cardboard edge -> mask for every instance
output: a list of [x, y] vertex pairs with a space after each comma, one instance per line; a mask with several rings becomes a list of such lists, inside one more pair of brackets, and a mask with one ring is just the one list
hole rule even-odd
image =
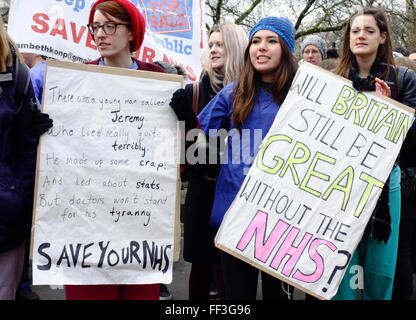
[[39, 142], [37, 148], [36, 162], [34, 188], [33, 198], [32, 219], [31, 232], [30, 236], [30, 240], [29, 259], [33, 259], [34, 240], [35, 234], [35, 228], [37, 201], [38, 190], [39, 174], [39, 168], [41, 149], [41, 142], [42, 136], [39, 137]]

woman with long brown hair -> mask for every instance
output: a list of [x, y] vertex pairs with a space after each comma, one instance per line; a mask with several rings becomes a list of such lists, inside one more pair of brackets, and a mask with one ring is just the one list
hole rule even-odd
[[[353, 14], [349, 20], [345, 30], [340, 63], [337, 69], [336, 73], [351, 80], [355, 89], [359, 91], [376, 91], [416, 109], [416, 85], [415, 74], [410, 70], [395, 67], [392, 51], [391, 32], [384, 11], [380, 8], [362, 8]], [[400, 157], [395, 164], [361, 240], [350, 262], [344, 278], [334, 299], [354, 300], [356, 296], [356, 289], [352, 277], [356, 276], [356, 272], [351, 272], [349, 268], [361, 265], [364, 273], [364, 287], [361, 293], [362, 299], [373, 300], [391, 300], [398, 245], [401, 197], [400, 190], [400, 173], [399, 161], [402, 168], [408, 166], [409, 144], [413, 142], [414, 127], [408, 134], [401, 152]]]

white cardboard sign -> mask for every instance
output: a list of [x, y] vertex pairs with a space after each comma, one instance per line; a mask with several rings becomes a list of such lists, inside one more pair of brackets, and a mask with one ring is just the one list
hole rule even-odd
[[330, 299], [336, 292], [350, 258], [358, 244], [396, 159], [405, 136], [413, 121], [413, 110], [379, 94], [358, 92], [352, 87], [351, 82], [310, 64], [304, 64], [299, 68], [290, 90], [245, 179], [234, 201], [226, 214], [216, 237], [216, 243], [219, 248], [311, 294], [323, 299]]

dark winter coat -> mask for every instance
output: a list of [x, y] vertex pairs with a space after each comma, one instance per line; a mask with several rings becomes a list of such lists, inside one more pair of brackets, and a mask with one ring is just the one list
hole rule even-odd
[[13, 81], [9, 80], [10, 75], [14, 75], [13, 68], [7, 68], [6, 73], [0, 73], [0, 187], [0, 253], [8, 251], [22, 244], [25, 239], [29, 234], [33, 207], [33, 198], [36, 162], [36, 153], [38, 141], [38, 137], [32, 131], [33, 110], [37, 108], [34, 90], [30, 82], [28, 93], [24, 99], [22, 107], [19, 112], [15, 114], [15, 103], [14, 98], [15, 92]]
[[[212, 207], [214, 200], [216, 182], [215, 178], [219, 170], [219, 166], [197, 165], [187, 165], [187, 173], [189, 177], [188, 188], [185, 200], [184, 219], [184, 260], [193, 263], [219, 263], [218, 252], [214, 245], [214, 239], [216, 232], [215, 228], [209, 225]], [[198, 113], [201, 112], [208, 103], [216, 94], [210, 84], [209, 77], [206, 73], [200, 82], [199, 89], [200, 91], [199, 96]], [[186, 100], [183, 102], [189, 104], [189, 108], [192, 108], [193, 94], [193, 85], [189, 84], [185, 86]]]
[[[405, 67], [397, 67], [396, 70], [393, 66], [382, 63], [376, 60], [373, 64], [371, 68], [367, 79], [360, 79], [355, 67], [349, 70], [349, 79], [361, 87], [366, 91], [375, 91], [374, 79], [377, 77], [385, 81], [391, 89], [391, 98], [416, 110], [416, 74], [411, 70]], [[388, 187], [389, 179], [384, 188], [371, 217], [371, 222], [367, 223], [366, 233], [370, 234], [375, 239], [386, 242], [389, 238], [391, 230], [391, 220], [389, 212]], [[403, 144], [398, 160], [403, 174], [403, 169], [416, 166], [416, 157], [413, 152], [416, 146], [416, 124], [414, 123], [410, 129]], [[402, 189], [404, 189], [403, 184], [404, 181], [402, 179]], [[385, 75], [388, 66], [389, 72]]]

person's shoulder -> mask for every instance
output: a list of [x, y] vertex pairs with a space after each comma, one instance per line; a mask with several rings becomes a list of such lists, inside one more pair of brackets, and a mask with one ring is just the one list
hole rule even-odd
[[410, 83], [412, 84], [416, 83], [416, 74], [414, 70], [405, 66], [398, 66], [396, 67], [399, 85], [399, 89], [400, 88]]
[[46, 65], [46, 61], [42, 61], [38, 63], [34, 66], [33, 67], [32, 69], [36, 68], [39, 69], [44, 68]]

